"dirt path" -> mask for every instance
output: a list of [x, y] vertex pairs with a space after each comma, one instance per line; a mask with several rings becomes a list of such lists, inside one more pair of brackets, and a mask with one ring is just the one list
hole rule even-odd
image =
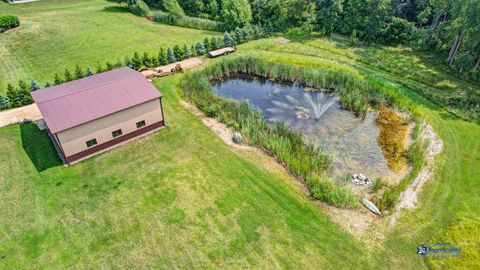
[[420, 134], [420, 138], [428, 143], [428, 146], [425, 152], [425, 163], [423, 167], [420, 171], [417, 176], [412, 183], [408, 186], [406, 190], [401, 193], [399, 203], [396, 204], [395, 210], [391, 217], [390, 226], [393, 226], [401, 213], [401, 209], [409, 209], [414, 208], [417, 202], [417, 198], [422, 189], [424, 185], [434, 174], [434, 166], [435, 158], [438, 154], [442, 152], [443, 148], [443, 141], [434, 133], [433, 128], [425, 123], [422, 123], [422, 130]]
[[6, 126], [11, 124], [18, 123], [22, 122], [25, 119], [29, 119], [33, 121], [43, 118], [36, 104], [34, 103], [29, 105], [0, 112], [0, 127]]
[[187, 59], [181, 61], [170, 64], [169, 65], [161, 66], [151, 69], [145, 70], [141, 72], [145, 77], [148, 77], [158, 73], [164, 74], [162, 73], [168, 73], [173, 69], [174, 69], [177, 64], [180, 64], [183, 70], [185, 70], [197, 67], [202, 65], [203, 61], [199, 58], [195, 57]]

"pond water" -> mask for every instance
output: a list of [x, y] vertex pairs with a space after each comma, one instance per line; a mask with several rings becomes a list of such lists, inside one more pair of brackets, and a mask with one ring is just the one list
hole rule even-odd
[[340, 105], [339, 98], [326, 92], [313, 91], [296, 84], [285, 84], [254, 77], [240, 76], [213, 83], [213, 92], [224, 97], [236, 100], [247, 101], [262, 111], [268, 123], [283, 122], [302, 134], [305, 140], [319, 145], [333, 157], [333, 168], [332, 177], [338, 180], [345, 179], [347, 173], [365, 173], [371, 180], [377, 177], [388, 178], [393, 177], [393, 173], [388, 167], [387, 162], [378, 143], [379, 129], [375, 123], [377, 112], [370, 112], [363, 118], [356, 117], [352, 112], [342, 109]]

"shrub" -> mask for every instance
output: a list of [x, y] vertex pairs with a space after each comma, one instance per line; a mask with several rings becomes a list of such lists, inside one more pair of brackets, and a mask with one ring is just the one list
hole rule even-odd
[[373, 193], [374, 192], [378, 192], [384, 185], [384, 181], [380, 178], [377, 178], [374, 182], [374, 184], [372, 188]]
[[336, 187], [331, 181], [327, 180], [323, 180], [314, 184], [310, 189], [314, 198], [332, 205], [347, 207], [354, 207], [358, 206], [358, 201], [351, 191], [346, 188], [342, 187]]
[[10, 29], [13, 28], [17, 27], [20, 25], [20, 21], [18, 17], [13, 15], [6, 15], [0, 17], [0, 28]]
[[383, 39], [387, 44], [393, 44], [415, 45], [415, 42], [419, 41], [418, 32], [417, 28], [415, 27], [414, 23], [408, 21], [404, 19], [396, 17], [393, 17], [392, 21], [387, 27], [385, 31]]

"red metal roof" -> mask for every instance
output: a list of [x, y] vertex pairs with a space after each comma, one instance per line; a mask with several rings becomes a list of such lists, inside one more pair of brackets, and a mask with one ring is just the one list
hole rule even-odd
[[125, 67], [113, 70], [43, 89], [38, 90], [31, 93], [41, 112], [48, 127], [53, 134], [91, 121], [145, 102], [161, 97], [161, 93], [140, 73], [128, 67]]

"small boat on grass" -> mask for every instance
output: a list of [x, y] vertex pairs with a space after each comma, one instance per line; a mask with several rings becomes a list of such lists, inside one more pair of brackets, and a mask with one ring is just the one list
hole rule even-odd
[[375, 214], [381, 216], [381, 212], [379, 210], [373, 203], [366, 199], [363, 199], [362, 202], [367, 209], [368, 209]]

